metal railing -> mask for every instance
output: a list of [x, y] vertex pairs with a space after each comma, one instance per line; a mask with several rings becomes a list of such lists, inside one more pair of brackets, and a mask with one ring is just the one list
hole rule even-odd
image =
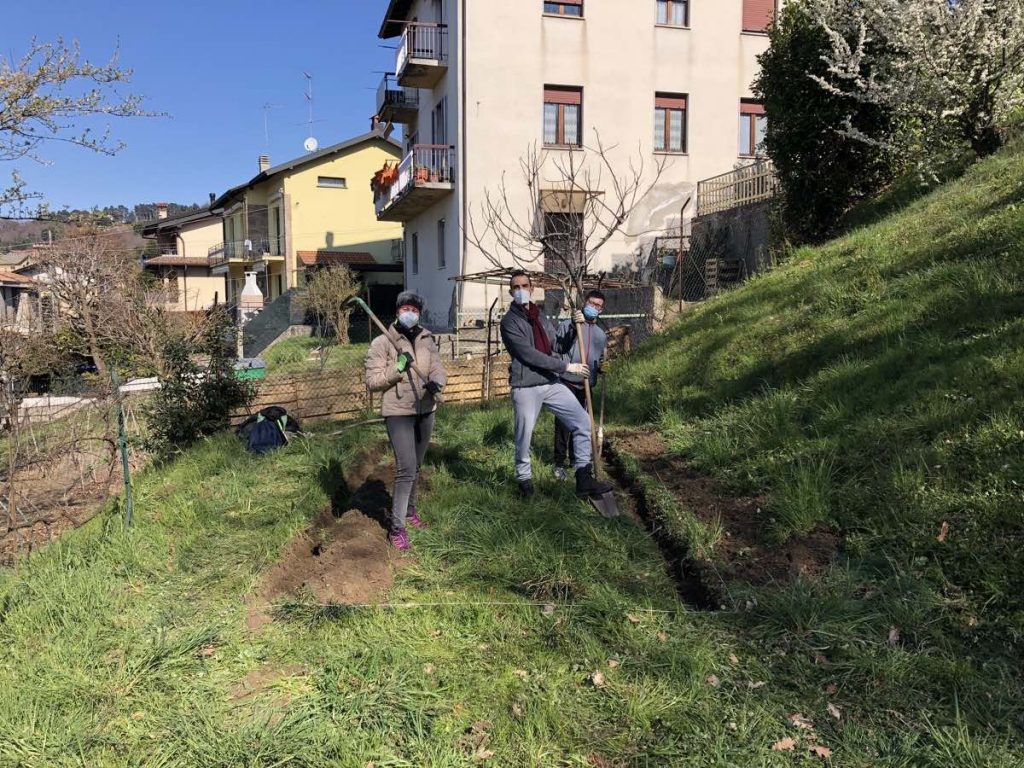
[[419, 109], [419, 90], [414, 88], [404, 88], [398, 84], [395, 74], [388, 73], [384, 75], [377, 92], [377, 99], [378, 115], [387, 107], [401, 107], [413, 109]]
[[239, 261], [254, 261], [266, 255], [280, 257], [285, 255], [285, 239], [283, 235], [278, 237], [260, 237], [237, 241], [229, 241], [212, 246], [208, 251], [210, 266], [217, 266], [232, 260]]
[[423, 184], [450, 184], [455, 182], [455, 147], [448, 145], [427, 145], [423, 144], [414, 146], [412, 151], [402, 160], [397, 170], [397, 177], [390, 185], [377, 191], [375, 198], [375, 206], [378, 214], [413, 187]]
[[447, 25], [430, 23], [410, 22], [406, 26], [402, 36], [398, 52], [396, 70], [401, 75], [409, 59], [422, 59], [442, 61], [447, 60]]
[[779, 186], [773, 163], [769, 160], [762, 160], [727, 173], [699, 181], [697, 187], [697, 215], [700, 216], [727, 210], [771, 199], [776, 193]]

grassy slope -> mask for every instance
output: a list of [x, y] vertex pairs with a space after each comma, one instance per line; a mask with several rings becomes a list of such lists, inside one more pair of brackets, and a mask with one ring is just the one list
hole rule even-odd
[[[1005, 734], [1020, 726], [1024, 557], [1024, 147], [1020, 142], [887, 218], [819, 248], [804, 248], [784, 267], [702, 307], [645, 346], [613, 376], [609, 412], [623, 424], [656, 423], [676, 452], [742, 490], [768, 489], [772, 500], [764, 521], [767, 538], [784, 538], [824, 523], [846, 534], [848, 565], [821, 584], [767, 596], [746, 629], [804, 649], [815, 648], [846, 669], [848, 689], [868, 700], [882, 693], [920, 711], [910, 722], [951, 718], [956, 710], [977, 728]], [[887, 647], [888, 628], [901, 632], [897, 648]], [[943, 523], [948, 523], [948, 538], [938, 542]]]

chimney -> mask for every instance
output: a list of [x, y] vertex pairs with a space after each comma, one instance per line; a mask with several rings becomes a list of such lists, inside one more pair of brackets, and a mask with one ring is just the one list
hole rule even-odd
[[216, 193], [210, 191], [209, 196], [209, 202], [211, 206], [216, 200]]
[[262, 172], [266, 171], [270, 166], [270, 159], [268, 155], [263, 154], [259, 156], [259, 171]]
[[157, 202], [156, 205], [156, 212], [158, 220], [162, 220], [168, 218], [168, 204], [164, 202]]
[[375, 115], [370, 118], [370, 128], [371, 132], [376, 132], [380, 130], [380, 119], [379, 115]]

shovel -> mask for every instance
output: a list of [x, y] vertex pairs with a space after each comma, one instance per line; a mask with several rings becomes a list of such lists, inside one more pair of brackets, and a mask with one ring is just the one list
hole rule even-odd
[[[372, 311], [370, 308], [360, 297], [357, 296], [350, 299], [350, 303], [358, 304], [367, 314], [370, 319], [388, 340], [396, 351], [400, 353], [403, 351], [391, 335], [388, 330]], [[418, 362], [414, 360], [410, 368], [420, 379], [425, 385], [428, 381], [427, 376], [422, 373], [418, 366]], [[443, 400], [439, 392], [434, 398], [435, 403], [440, 404]]]
[[600, 405], [599, 427], [597, 434], [598, 435], [597, 439], [598, 445], [603, 448], [604, 439], [604, 422], [605, 400], [605, 379], [602, 375], [601, 382]]
[[[600, 469], [600, 454], [602, 442], [598, 431], [594, 430], [594, 416], [593, 401], [589, 374], [584, 379], [584, 388], [587, 411], [591, 421], [592, 451], [595, 478], [598, 477]], [[589, 499], [599, 514], [606, 518], [615, 518], [620, 514], [617, 505], [613, 490], [606, 493]], [[577, 321], [576, 326], [577, 342], [582, 364], [587, 365], [587, 353], [583, 339], [583, 324]], [[602, 427], [600, 431], [603, 432], [603, 397], [602, 400]]]

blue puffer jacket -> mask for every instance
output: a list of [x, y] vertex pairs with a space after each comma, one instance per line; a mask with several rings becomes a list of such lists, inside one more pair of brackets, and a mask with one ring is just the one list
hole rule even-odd
[[[557, 382], [566, 369], [567, 363], [553, 355], [547, 355], [536, 349], [533, 336], [533, 330], [525, 311], [521, 305], [513, 304], [502, 319], [500, 326], [502, 340], [509, 352], [512, 359], [510, 366], [510, 387], [515, 388], [533, 387]], [[555, 349], [555, 329], [550, 320], [541, 311], [540, 320], [550, 340], [552, 350]]]

